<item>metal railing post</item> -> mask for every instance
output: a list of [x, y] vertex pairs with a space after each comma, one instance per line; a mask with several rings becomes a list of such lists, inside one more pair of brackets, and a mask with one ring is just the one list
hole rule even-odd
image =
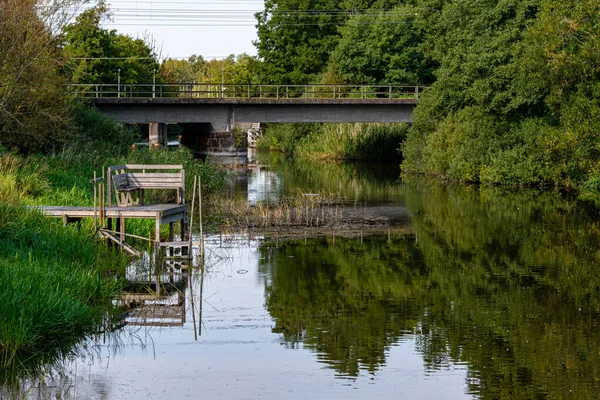
[[389, 99], [392, 99], [392, 87], [390, 84], [389, 89]]
[[419, 97], [419, 85], [416, 85], [415, 90], [415, 98], [418, 99]]

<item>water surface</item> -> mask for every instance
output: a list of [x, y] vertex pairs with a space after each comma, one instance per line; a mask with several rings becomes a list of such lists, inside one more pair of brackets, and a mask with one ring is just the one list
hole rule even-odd
[[556, 192], [445, 185], [418, 178], [399, 183], [395, 172], [349, 166], [310, 166], [270, 162], [270, 166], [249, 173], [235, 191], [253, 201], [272, 200], [297, 192], [330, 191], [395, 215], [402, 209], [407, 218], [390, 218], [391, 226], [386, 234], [345, 237], [343, 231], [313, 238], [277, 242], [253, 235], [209, 236], [205, 268], [186, 271], [173, 264], [154, 267], [142, 261], [129, 268], [130, 291], [155, 295], [147, 298], [131, 296], [125, 300], [130, 308], [125, 319], [112, 325], [123, 327], [91, 339], [41, 389], [30, 391], [31, 398], [54, 391], [65, 394], [64, 398], [101, 399], [192, 398], [255, 399], [355, 398], [486, 399], [597, 398], [600, 391], [600, 240], [596, 212]]

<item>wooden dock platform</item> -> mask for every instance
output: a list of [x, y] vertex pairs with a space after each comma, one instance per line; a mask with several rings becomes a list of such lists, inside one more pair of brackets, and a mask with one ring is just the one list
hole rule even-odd
[[[155, 218], [163, 224], [183, 219], [183, 214], [187, 214], [188, 210], [187, 205], [169, 204], [152, 204], [150, 205], [142, 205], [123, 207], [105, 207], [105, 218]], [[59, 217], [65, 217], [71, 219], [93, 218], [98, 216], [98, 211], [91, 207], [50, 206], [44, 206], [38, 208], [42, 213], [48, 216]]]
[[[111, 219], [117, 220], [115, 236], [121, 243], [125, 243], [125, 236], [129, 236], [125, 233], [127, 219], [155, 219], [155, 226], [156, 236], [154, 240], [157, 244], [161, 244], [160, 230], [160, 226], [164, 224], [170, 224], [169, 247], [175, 247], [188, 244], [185, 242], [172, 242], [173, 223], [181, 222], [183, 234], [187, 231], [188, 211], [188, 205], [170, 204], [152, 204], [150, 205], [141, 205], [122, 207], [106, 207], [104, 216], [109, 222], [109, 230], [112, 229]], [[65, 224], [77, 222], [85, 218], [98, 218], [98, 210], [90, 207], [50, 206], [45, 206], [36, 208], [45, 215], [52, 217], [61, 218]]]
[[[169, 247], [172, 254], [175, 247], [182, 247], [182, 255], [187, 256], [191, 255], [191, 243], [187, 237], [188, 231], [188, 207], [185, 203], [185, 173], [182, 165], [144, 165], [126, 164], [107, 168], [107, 174], [100, 178], [95, 177], [90, 182], [94, 184], [94, 207], [68, 206], [48, 206], [36, 207], [40, 212], [50, 217], [62, 218], [65, 225], [69, 223], [78, 222], [85, 218], [93, 218], [95, 226], [99, 222], [99, 233], [102, 238], [107, 238], [121, 246], [124, 250], [134, 255], [141, 254], [125, 242], [126, 237], [131, 237], [153, 241], [157, 249], [161, 247]], [[127, 219], [155, 219], [155, 238], [146, 238], [126, 233], [126, 223]], [[176, 190], [176, 204], [144, 204], [144, 192], [149, 189], [160, 190]], [[160, 227], [165, 224], [169, 224], [168, 246], [162, 246]], [[174, 225], [177, 221], [181, 223], [181, 241], [174, 241]], [[106, 205], [104, 199], [109, 199]], [[113, 231], [113, 221], [116, 225]], [[117, 202], [113, 206], [113, 199]], [[175, 172], [165, 172], [170, 170]]]

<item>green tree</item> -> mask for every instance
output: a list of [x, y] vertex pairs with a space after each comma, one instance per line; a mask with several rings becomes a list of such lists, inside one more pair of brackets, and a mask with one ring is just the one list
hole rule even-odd
[[[57, 15], [40, 12], [36, 0], [5, 0], [0, 3], [0, 146], [18, 149], [23, 152], [44, 150], [63, 139], [68, 122], [70, 110], [69, 98], [65, 82], [59, 73], [60, 57], [50, 22]], [[58, 3], [56, 8], [51, 10], [57, 13], [64, 11], [65, 3]]]
[[75, 22], [64, 27], [62, 40], [63, 54], [67, 61], [64, 70], [73, 83], [98, 84], [102, 83], [109, 84], [116, 84], [120, 75], [121, 83], [134, 83], [147, 84], [152, 82], [159, 68], [156, 52], [145, 40], [139, 38], [134, 39], [126, 35], [119, 34], [114, 30], [101, 29], [101, 22], [108, 17], [108, 7], [102, 2], [99, 6], [86, 10], [77, 17]]
[[371, 11], [366, 14], [357, 14], [351, 17], [345, 25], [339, 29], [341, 37], [337, 46], [331, 56], [330, 63], [346, 83], [357, 83], [376, 84], [411, 83], [423, 84], [432, 82], [432, 67], [427, 65], [426, 58], [420, 49], [420, 45], [423, 39], [423, 33], [419, 28], [419, 22], [414, 22], [418, 17], [419, 8], [408, 6], [400, 6], [388, 11]]
[[265, 0], [265, 10], [256, 14], [258, 40], [254, 43], [258, 51], [258, 56], [263, 62], [263, 68], [261, 72], [261, 81], [268, 83], [287, 83], [302, 84], [316, 81], [318, 76], [326, 67], [330, 54], [336, 46], [338, 38], [338, 25], [347, 19], [347, 15], [342, 12], [339, 2], [331, 0], [316, 0], [312, 1], [294, 0]]
[[204, 72], [207, 61], [204, 60], [202, 56], [193, 55], [186, 60], [171, 59], [171, 58], [164, 60], [160, 67], [160, 74], [164, 81], [168, 83], [185, 83], [202, 82], [204, 79]]

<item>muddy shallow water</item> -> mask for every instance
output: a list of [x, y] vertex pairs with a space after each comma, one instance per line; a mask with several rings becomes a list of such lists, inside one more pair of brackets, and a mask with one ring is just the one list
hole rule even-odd
[[142, 260], [129, 267], [129, 294], [118, 302], [128, 310], [124, 318], [112, 323], [119, 328], [87, 340], [64, 365], [57, 366], [43, 381], [23, 386], [26, 398], [118, 399], [211, 398], [236, 399], [325, 399], [368, 398], [463, 399], [597, 398], [600, 391], [600, 233], [598, 213], [557, 192], [446, 185], [419, 178], [398, 182], [395, 174], [353, 166], [322, 166], [318, 169], [280, 163], [240, 176], [232, 192], [251, 201], [322, 190], [362, 202], [371, 214], [387, 218], [387, 229], [361, 234], [335, 231], [274, 240], [275, 232], [208, 236], [204, 268], [181, 269], [179, 263], [151, 264]]

